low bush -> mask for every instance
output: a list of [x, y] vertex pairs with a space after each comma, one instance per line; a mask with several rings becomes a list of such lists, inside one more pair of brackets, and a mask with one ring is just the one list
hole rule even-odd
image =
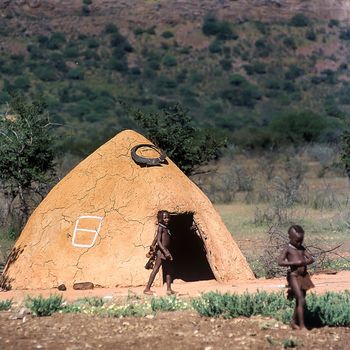
[[183, 300], [178, 298], [174, 295], [175, 296], [152, 298], [151, 301], [151, 307], [154, 312], [161, 311], [172, 311], [185, 310], [190, 308], [192, 306]]
[[[192, 304], [195, 310], [201, 315], [207, 317], [214, 317], [233, 318], [242, 316], [249, 317], [257, 315], [272, 317], [285, 323], [289, 322], [293, 312], [295, 301], [287, 300], [283, 293], [268, 293], [263, 291], [253, 294], [245, 293], [241, 295], [228, 293], [222, 294], [215, 292], [204, 293], [200, 298], [196, 298], [192, 300]], [[321, 295], [312, 293], [307, 295], [306, 300], [306, 310], [305, 315], [306, 323], [321, 326], [329, 326], [348, 327], [350, 324], [350, 291], [336, 293], [331, 291]]]
[[200, 298], [196, 298], [191, 301], [194, 308], [201, 316], [212, 317], [234, 318], [242, 316], [249, 317], [256, 315], [274, 317], [277, 319], [288, 318], [282, 314], [292, 310], [293, 305], [291, 301], [287, 300], [282, 293], [268, 293], [263, 291], [253, 294], [245, 293], [241, 295], [228, 293], [223, 294], [216, 292], [211, 292], [203, 294]]
[[310, 23], [310, 19], [305, 15], [301, 13], [296, 13], [290, 20], [290, 25], [297, 27], [307, 27]]
[[12, 300], [8, 300], [8, 299], [6, 300], [1, 300], [0, 303], [0, 311], [6, 311], [10, 309], [12, 305]]
[[28, 297], [25, 302], [26, 307], [30, 310], [33, 315], [38, 317], [45, 316], [50, 316], [54, 313], [60, 310], [62, 305], [62, 296], [60, 295], [51, 295], [50, 297], [46, 298], [45, 298], [41, 296], [32, 298]]

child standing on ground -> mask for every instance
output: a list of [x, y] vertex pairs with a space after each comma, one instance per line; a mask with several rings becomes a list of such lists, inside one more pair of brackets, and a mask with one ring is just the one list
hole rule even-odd
[[166, 281], [167, 287], [167, 294], [169, 295], [177, 293], [171, 289], [172, 277], [173, 277], [172, 268], [172, 264], [173, 258], [169, 250], [171, 241], [171, 234], [169, 229], [170, 217], [170, 213], [164, 210], [159, 212], [157, 216], [158, 221], [157, 238], [156, 258], [153, 269], [146, 287], [143, 294], [151, 295], [155, 293], [150, 289], [159, 270], [160, 266], [162, 266]]
[[290, 326], [294, 329], [305, 329], [304, 316], [304, 312], [306, 291], [314, 287], [309, 274], [307, 271], [307, 265], [311, 264], [315, 261], [310, 253], [305, 248], [302, 244], [304, 237], [304, 231], [302, 227], [298, 225], [293, 225], [288, 229], [289, 242], [282, 252], [278, 260], [278, 265], [288, 267], [287, 276], [288, 285], [289, 289], [288, 293], [290, 297], [295, 297], [296, 303]]

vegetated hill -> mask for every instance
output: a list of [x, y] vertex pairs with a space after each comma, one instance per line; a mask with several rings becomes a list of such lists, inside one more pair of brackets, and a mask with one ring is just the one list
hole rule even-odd
[[42, 93], [46, 99], [55, 121], [65, 124], [63, 132], [74, 136], [69, 142], [69, 151], [83, 156], [121, 129], [136, 126], [119, 102], [137, 108], [154, 111], [179, 102], [188, 108], [197, 125], [222, 129], [234, 142], [249, 146], [266, 146], [277, 142], [328, 141], [336, 140], [350, 114], [350, 89], [348, 60], [350, 55], [350, 26], [346, 23], [350, 16], [350, 5], [348, 1], [298, 1], [294, 0], [216, 1], [136, 1], [78, 0], [72, 1], [10, 0], [1, 2], [0, 33], [0, 105], [8, 101], [11, 89], [33, 96]]

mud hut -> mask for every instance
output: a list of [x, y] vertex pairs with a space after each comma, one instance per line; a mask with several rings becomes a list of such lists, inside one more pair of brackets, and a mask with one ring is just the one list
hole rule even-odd
[[[172, 216], [173, 248], [175, 279], [190, 281], [213, 279], [223, 282], [234, 279], [253, 279], [253, 275], [244, 257], [218, 214], [205, 194], [181, 172], [179, 168], [168, 158], [161, 165], [147, 166], [138, 164], [131, 158], [131, 149], [140, 144], [150, 144], [149, 140], [134, 131], [127, 130], [120, 133], [98, 149], [79, 164], [55, 186], [32, 214], [14, 247], [7, 262], [2, 278], [2, 284], [8, 288], [19, 289], [43, 289], [56, 287], [63, 282], [70, 289], [74, 283], [88, 281], [103, 287], [145, 285], [149, 276], [149, 271], [144, 268], [147, 259], [146, 254], [155, 234], [157, 211], [168, 210]], [[155, 150], [148, 148], [141, 151], [141, 156], [154, 157]], [[161, 277], [157, 283], [161, 283]]]

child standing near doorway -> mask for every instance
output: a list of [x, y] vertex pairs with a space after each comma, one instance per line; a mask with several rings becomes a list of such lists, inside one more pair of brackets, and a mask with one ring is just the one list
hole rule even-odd
[[289, 289], [288, 293], [290, 297], [293, 297], [297, 300], [291, 322], [291, 327], [294, 329], [305, 329], [304, 316], [304, 312], [306, 291], [314, 287], [314, 286], [307, 271], [307, 265], [312, 264], [315, 260], [302, 244], [304, 239], [304, 231], [302, 227], [298, 225], [293, 225], [288, 229], [289, 242], [282, 252], [278, 259], [278, 265], [288, 267], [287, 276], [288, 285]]
[[162, 266], [166, 281], [168, 295], [177, 293], [171, 289], [171, 285], [173, 276], [173, 268], [172, 264], [173, 258], [169, 250], [171, 241], [171, 234], [169, 228], [170, 218], [170, 214], [167, 210], [163, 210], [158, 212], [157, 218], [158, 222], [157, 237], [156, 258], [153, 269], [150, 275], [149, 280], [143, 294], [152, 295], [155, 293], [150, 289], [158, 272], [161, 266]]

